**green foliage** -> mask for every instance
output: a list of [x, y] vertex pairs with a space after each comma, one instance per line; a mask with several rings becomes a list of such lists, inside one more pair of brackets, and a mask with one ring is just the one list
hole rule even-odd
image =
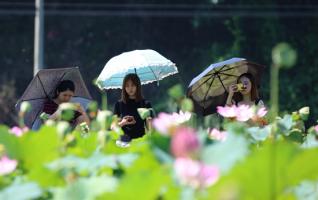
[[[154, 129], [150, 131], [143, 137], [132, 141], [129, 148], [121, 148], [115, 145], [115, 141], [121, 133], [115, 130], [102, 130], [117, 120], [109, 111], [99, 113], [99, 124], [92, 123], [93, 127], [85, 134], [79, 129], [62, 131], [57, 129], [59, 122], [54, 126], [44, 126], [37, 132], [29, 131], [18, 137], [12, 133], [4, 126], [0, 126], [0, 143], [3, 147], [3, 152], [19, 162], [15, 171], [0, 177], [0, 198], [24, 199], [19, 196], [11, 196], [16, 193], [22, 194], [27, 193], [26, 198], [55, 199], [128, 199], [133, 195], [141, 199], [208, 199], [212, 196], [218, 199], [226, 198], [239, 199], [291, 199], [303, 196], [306, 191], [311, 191], [310, 195], [316, 195], [310, 188], [306, 190], [303, 185], [308, 185], [305, 180], [313, 181], [313, 185], [318, 179], [317, 164], [315, 160], [318, 150], [317, 134], [313, 127], [308, 130], [304, 127], [304, 118], [299, 115], [307, 113], [308, 109], [302, 109], [299, 113], [287, 114], [265, 126], [259, 127], [252, 124], [226, 120], [216, 126], [226, 131], [226, 138], [222, 140], [212, 140], [208, 137], [206, 129], [193, 123], [187, 122], [172, 128], [172, 135], [162, 135]], [[185, 127], [192, 127], [200, 144], [200, 148], [191, 158], [203, 165], [216, 166], [219, 171], [219, 180], [213, 185], [199, 188], [183, 183], [175, 169], [176, 158], [171, 154], [171, 142], [180, 126]]]
[[0, 191], [0, 199], [21, 200], [32, 199], [40, 198], [43, 192], [41, 189], [36, 183], [32, 182], [22, 183], [14, 182], [13, 184], [3, 190]]
[[136, 154], [130, 154], [114, 155], [110, 155], [106, 156], [100, 153], [94, 153], [91, 157], [87, 158], [82, 158], [70, 155], [54, 161], [46, 165], [48, 169], [55, 171], [58, 171], [65, 170], [77, 172], [79, 174], [87, 172], [86, 174], [89, 173], [95, 174], [98, 170], [104, 167], [108, 167], [114, 169], [119, 168], [119, 166], [122, 166], [129, 167], [134, 160], [138, 157]]
[[314, 200], [318, 198], [318, 194], [316, 189], [317, 187], [317, 182], [315, 181], [303, 181], [297, 186], [293, 189], [294, 193], [295, 193], [297, 198], [300, 199]]
[[186, 98], [182, 100], [181, 103], [181, 110], [190, 112], [193, 111], [193, 103], [190, 99]]
[[202, 155], [202, 160], [209, 164], [214, 164], [220, 167], [221, 171], [225, 173], [226, 173], [238, 162], [242, 160], [247, 156], [249, 151], [248, 144], [249, 144], [245, 137], [242, 136], [242, 132], [237, 132], [236, 134], [232, 133], [228, 133], [226, 140], [223, 142], [218, 142], [214, 144], [206, 145], [203, 150]]
[[5, 149], [5, 151], [8, 155], [9, 157], [14, 158], [18, 158], [19, 156], [19, 152], [21, 151], [19, 148], [19, 141], [17, 137], [12, 134], [10, 134], [8, 128], [5, 126], [1, 125], [0, 128], [0, 136], [1, 134], [0, 140], [0, 144], [4, 145]]
[[53, 160], [59, 157], [62, 152], [61, 147], [61, 143], [56, 133], [55, 128], [44, 127], [37, 133], [24, 134], [20, 141], [20, 150], [19, 154], [24, 166], [28, 170], [32, 170], [42, 166], [45, 163]]
[[116, 190], [118, 183], [117, 179], [116, 179], [112, 177], [103, 175], [104, 176], [93, 177], [95, 176], [88, 178], [80, 178], [73, 182], [68, 185], [67, 187], [63, 188], [56, 188], [52, 189], [52, 192], [55, 200], [61, 199], [80, 200], [95, 199], [105, 193], [112, 192]]
[[111, 193], [103, 195], [103, 198], [112, 199], [129, 199], [132, 195], [139, 198], [143, 200], [152, 199], [158, 199], [162, 198], [173, 199], [178, 197], [178, 189], [174, 187], [171, 178], [169, 170], [164, 168], [157, 168], [153, 169], [149, 168], [146, 170], [138, 170], [137, 172], [127, 175], [122, 178], [117, 190], [121, 192]]
[[[314, 180], [318, 178], [318, 174], [315, 169], [318, 165], [317, 163], [311, 163], [312, 159], [315, 159], [315, 155], [318, 151], [317, 149], [305, 150], [300, 148], [295, 145], [285, 142], [280, 142], [276, 143], [268, 143], [258, 150], [251, 153], [244, 162], [239, 164], [214, 187], [209, 190], [211, 196], [215, 196], [217, 200], [229, 195], [235, 199], [239, 197], [241, 199], [272, 199], [275, 197], [286, 195], [291, 187], [295, 186], [301, 182], [301, 180]], [[303, 163], [310, 163], [312, 164], [307, 165]]]
[[272, 127], [269, 125], [261, 128], [259, 127], [252, 127], [248, 128], [247, 132], [248, 132], [255, 141], [264, 141], [270, 136], [271, 130]]
[[183, 98], [184, 94], [182, 85], [180, 84], [178, 84], [172, 87], [168, 90], [168, 93], [170, 97], [176, 100], [178, 100], [182, 98]]
[[137, 110], [141, 118], [141, 119], [145, 120], [146, 118], [150, 117], [151, 113], [151, 109], [143, 108], [138, 108]]
[[151, 138], [151, 143], [155, 146], [161, 149], [166, 152], [169, 152], [170, 151], [169, 147], [170, 149], [170, 142], [171, 138], [169, 137], [164, 137], [160, 136], [160, 134], [156, 132], [154, 133], [153, 134]]
[[292, 127], [293, 123], [292, 116], [290, 115], [285, 115], [283, 118], [278, 120], [277, 124], [279, 133], [282, 134], [287, 135], [291, 134], [287, 131], [290, 130]]

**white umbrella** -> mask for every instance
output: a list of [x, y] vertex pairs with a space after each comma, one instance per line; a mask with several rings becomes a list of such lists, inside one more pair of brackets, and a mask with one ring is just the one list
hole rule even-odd
[[179, 72], [175, 64], [157, 52], [153, 50], [148, 49], [146, 50], [136, 50], [128, 52], [123, 53], [110, 59], [106, 64], [98, 78], [96, 82], [97, 86], [101, 89], [112, 89], [121, 88], [123, 80], [126, 75], [130, 73], [136, 73], [139, 77], [141, 81], [141, 84], [145, 84], [161, 80], [166, 77], [175, 74]]

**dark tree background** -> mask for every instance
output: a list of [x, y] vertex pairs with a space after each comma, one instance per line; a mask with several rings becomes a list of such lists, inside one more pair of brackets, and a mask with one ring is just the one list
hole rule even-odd
[[[93, 85], [93, 81], [99, 74], [108, 60], [112, 57], [126, 51], [149, 48], [156, 50], [177, 64], [179, 71], [178, 75], [167, 78], [160, 82], [159, 88], [156, 84], [151, 84], [144, 87], [144, 96], [152, 101], [158, 111], [166, 110], [167, 95], [166, 90], [175, 84], [181, 83], [185, 90], [191, 80], [211, 63], [232, 57], [242, 57], [267, 66], [262, 82], [261, 90], [264, 101], [269, 105], [269, 71], [271, 63], [271, 50], [278, 42], [287, 42], [298, 51], [298, 62], [293, 68], [280, 71], [280, 107], [282, 111], [292, 111], [304, 106], [310, 106], [312, 114], [310, 119], [312, 123], [317, 119], [318, 113], [316, 106], [318, 99], [318, 88], [315, 84], [318, 79], [318, 59], [316, 55], [318, 51], [318, 3], [314, 0], [261, 0], [257, 1], [251, 0], [182, 0], [148, 0], [138, 1], [134, 0], [90, 1], [86, 0], [70, 1], [46, 0], [45, 29], [45, 68], [52, 68], [78, 66], [94, 99], [101, 101], [101, 92]], [[34, 1], [0, 1], [0, 64], [1, 68], [0, 79], [0, 123], [13, 125], [16, 119], [13, 108], [15, 100], [24, 92], [33, 75]], [[112, 90], [107, 95], [111, 106], [119, 96], [119, 91]]]

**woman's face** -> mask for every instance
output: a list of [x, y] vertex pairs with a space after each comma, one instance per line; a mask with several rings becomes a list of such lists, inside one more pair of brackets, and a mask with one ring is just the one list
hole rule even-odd
[[238, 83], [242, 83], [243, 84], [245, 89], [244, 89], [241, 91], [240, 91], [242, 95], [250, 93], [252, 86], [252, 84], [249, 78], [242, 76], [244, 77], [241, 77], [238, 81]]
[[128, 97], [135, 97], [137, 89], [136, 84], [135, 86], [131, 80], [128, 80], [125, 85], [125, 89], [126, 93], [130, 96]]
[[68, 102], [69, 102], [74, 95], [74, 92], [70, 90], [67, 90], [59, 93], [57, 98], [59, 102], [63, 103]]

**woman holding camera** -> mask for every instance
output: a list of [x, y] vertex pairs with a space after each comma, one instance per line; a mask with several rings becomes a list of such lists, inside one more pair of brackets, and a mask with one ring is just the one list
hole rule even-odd
[[229, 86], [229, 93], [227, 98], [226, 105], [230, 106], [233, 105], [246, 105], [251, 106], [253, 105], [264, 106], [264, 104], [262, 100], [260, 100], [258, 91], [255, 79], [251, 74], [247, 73], [240, 75], [237, 80], [237, 83]]
[[120, 126], [124, 132], [124, 135], [122, 135], [121, 139], [116, 142], [117, 145], [123, 147], [127, 147], [132, 139], [142, 137], [145, 133], [145, 125], [150, 124], [150, 120], [152, 116], [146, 120], [142, 120], [137, 110], [139, 108], [151, 108], [151, 104], [143, 98], [141, 88], [141, 82], [139, 78], [136, 74], [127, 74], [123, 80], [122, 89], [121, 99], [115, 103], [114, 113], [119, 117], [118, 126]]

